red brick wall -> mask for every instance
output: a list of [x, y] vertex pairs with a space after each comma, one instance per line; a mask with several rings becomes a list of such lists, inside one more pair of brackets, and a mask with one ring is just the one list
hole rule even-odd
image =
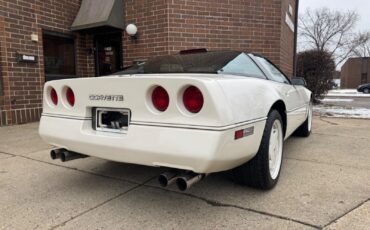
[[244, 1], [233, 1], [229, 3], [221, 1], [215, 1], [211, 2], [207, 1], [197, 0], [188, 1], [184, 0], [179, 0], [170, 2], [170, 13], [169, 17], [170, 27], [169, 35], [170, 39], [169, 44], [171, 52], [178, 52], [179, 50], [193, 48], [207, 48], [211, 50], [229, 50], [227, 49], [250, 51], [265, 54], [275, 62], [279, 62], [280, 22], [281, 8], [280, 1], [271, 0], [265, 1], [256, 0]]
[[[281, 15], [282, 23], [281, 21], [280, 42], [280, 47], [279, 45], [280, 53], [280, 58], [279, 67], [290, 77], [292, 77], [293, 73], [294, 55], [294, 33], [288, 26], [285, 21], [286, 15], [288, 13], [290, 18], [294, 23], [295, 18], [295, 14], [296, 0], [283, 0], [282, 2]], [[287, 12], [289, 12], [289, 4], [292, 6], [293, 10], [293, 14], [291, 15]]]
[[289, 75], [292, 75], [294, 34], [285, 23], [285, 15], [288, 10], [288, 4], [291, 3], [293, 8], [295, 7], [295, 0], [285, 0], [281, 1], [271, 0], [230, 1], [229, 3], [221, 1], [183, 0], [169, 1], [169, 47], [171, 54], [180, 50], [195, 48], [207, 48], [211, 50], [239, 50], [255, 52], [266, 56], [279, 66]]
[[168, 54], [168, 4], [169, 0], [125, 0], [125, 20], [126, 24], [134, 23], [139, 28], [139, 38], [137, 42], [130, 41], [129, 37], [123, 34], [123, 44], [124, 66], [132, 65], [132, 61], [139, 59], [143, 59], [154, 56]]
[[[42, 43], [42, 34], [44, 29], [56, 32], [70, 34], [69, 28], [76, 15], [80, 5], [80, 0], [21, 0], [13, 1], [11, 0], [5, 1], [0, 1], [0, 36], [1, 76], [3, 80], [4, 96], [0, 97], [0, 125], [19, 124], [38, 120], [40, 116], [42, 104], [42, 91], [44, 80], [43, 52]], [[21, 63], [16, 61], [16, 57], [17, 53], [39, 56], [39, 60], [37, 64]], [[77, 61], [81, 64], [82, 69], [77, 71], [83, 76], [88, 74], [84, 69], [86, 65], [83, 59]], [[31, 34], [38, 34], [39, 42], [35, 42], [31, 41]]]
[[[241, 50], [264, 54], [280, 67], [288, 76], [292, 76], [293, 68], [294, 34], [285, 23], [285, 16], [291, 3], [294, 12], [296, 0], [285, 0], [281, 1], [273, 0], [235, 0], [228, 3], [221, 1], [187, 0], [155, 0], [151, 1], [137, 0], [128, 0], [125, 5], [126, 23], [136, 23], [139, 29], [139, 43], [132, 43], [126, 35], [124, 39], [124, 55], [125, 65], [129, 65], [136, 59], [178, 52], [182, 50], [197, 48], [206, 48], [210, 50]], [[294, 14], [292, 18], [294, 22]]]

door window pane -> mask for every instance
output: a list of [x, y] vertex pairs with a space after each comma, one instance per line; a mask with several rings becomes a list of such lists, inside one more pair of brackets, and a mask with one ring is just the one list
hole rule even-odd
[[74, 39], [70, 38], [61, 37], [48, 35], [44, 35], [43, 41], [44, 51], [44, 61], [46, 80], [50, 80], [57, 79], [73, 77], [76, 75], [75, 56], [75, 52]]
[[258, 61], [264, 68], [268, 73], [268, 76], [270, 79], [271, 80], [282, 83], [290, 84], [289, 81], [282, 72], [269, 62], [264, 58], [255, 56]]

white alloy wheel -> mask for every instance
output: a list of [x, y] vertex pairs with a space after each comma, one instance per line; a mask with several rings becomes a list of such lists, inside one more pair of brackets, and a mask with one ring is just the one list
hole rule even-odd
[[369, 92], [370, 94], [370, 89], [366, 88], [365, 90], [364, 88], [364, 93], [368, 94]]
[[253, 159], [238, 167], [232, 170], [232, 174], [235, 181], [241, 184], [250, 186], [259, 189], [268, 190], [274, 188], [277, 183], [280, 176], [280, 170], [281, 172], [283, 154], [284, 126], [283, 120], [278, 110], [271, 110], [268, 115], [262, 137], [259, 150]]
[[269, 147], [269, 168], [271, 179], [275, 180], [278, 177], [282, 162], [283, 144], [283, 136], [282, 125], [280, 120], [275, 120], [272, 127], [270, 136]]

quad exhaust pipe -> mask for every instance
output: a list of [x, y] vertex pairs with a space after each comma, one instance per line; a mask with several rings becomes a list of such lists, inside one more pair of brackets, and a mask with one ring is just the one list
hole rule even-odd
[[51, 150], [50, 155], [51, 159], [54, 160], [59, 159], [63, 162], [71, 161], [77, 159], [85, 158], [88, 157], [88, 156], [74, 152], [66, 150], [67, 149], [53, 149], [55, 150]]
[[170, 171], [162, 173], [158, 178], [158, 180], [159, 184], [163, 187], [166, 187], [174, 183], [179, 178], [180, 174], [180, 172], [176, 170], [170, 170]]
[[162, 187], [166, 187], [174, 183], [175, 181], [177, 186], [180, 191], [185, 191], [187, 190], [195, 184], [200, 181], [204, 179], [208, 174], [200, 174], [192, 172], [188, 172], [182, 173], [178, 170], [170, 170], [170, 171], [163, 173], [158, 177], [158, 181], [159, 183]]

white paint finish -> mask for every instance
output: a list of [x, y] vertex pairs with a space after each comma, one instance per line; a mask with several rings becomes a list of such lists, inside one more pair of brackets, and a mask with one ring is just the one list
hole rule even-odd
[[[59, 96], [59, 103], [56, 107], [52, 106], [45, 99], [43, 113], [58, 115], [64, 115], [76, 117], [91, 117], [91, 108], [96, 107], [119, 108], [127, 108], [131, 110], [132, 114], [132, 122], [153, 122], [162, 123], [164, 120], [167, 123], [196, 125], [219, 126], [229, 125], [231, 123], [233, 114], [230, 113], [225, 98], [222, 93], [221, 88], [217, 83], [217, 75], [204, 75], [200, 77], [197, 75], [144, 75], [137, 75], [135, 76], [109, 77], [85, 79], [73, 79], [50, 82], [45, 85], [44, 97], [49, 98], [48, 93], [51, 86], [55, 88]], [[180, 91], [190, 85], [194, 85], [202, 91], [205, 103], [202, 110], [197, 115], [192, 115], [179, 109], [179, 101], [182, 101]], [[167, 110], [162, 113], [154, 110], [151, 105], [151, 89], [158, 85], [164, 87], [168, 92], [170, 99], [170, 104]], [[90, 101], [88, 96], [92, 94], [103, 95], [124, 95], [124, 102], [110, 101]], [[67, 102], [62, 97], [63, 88], [71, 87], [75, 94], [76, 100], [74, 108], [70, 108], [66, 106]]]
[[[91, 126], [92, 122], [88, 120], [84, 121], [71, 119], [57, 118], [43, 116], [41, 120], [39, 130], [40, 134], [44, 140], [52, 145], [93, 156], [114, 161], [138, 164], [152, 166], [162, 166], [190, 170], [200, 173], [208, 173], [226, 170], [233, 168], [251, 159], [256, 153], [259, 147], [265, 125], [265, 121], [261, 121], [256, 123], [235, 128], [224, 131], [212, 131], [177, 128], [156, 127], [131, 125], [126, 135], [122, 134], [106, 133], [94, 131]], [[234, 140], [235, 131], [252, 127], [255, 127], [254, 135], [249, 136], [238, 140]]]
[[[44, 113], [40, 125], [40, 134], [45, 141], [56, 146], [73, 151], [114, 161], [154, 166], [162, 166], [190, 170], [200, 173], [208, 173], [227, 170], [247, 162], [257, 153], [265, 125], [265, 120], [274, 103], [281, 100], [286, 106], [287, 114], [287, 126], [286, 139], [300, 125], [306, 120], [308, 112], [308, 104], [310, 97], [310, 92], [304, 88], [262, 79], [229, 75], [201, 74], [163, 74], [161, 75], [143, 75], [65, 80], [49, 82], [45, 85]], [[132, 115], [131, 124], [126, 134], [105, 133], [94, 131], [92, 127], [91, 112], [92, 107], [119, 108], [131, 109]], [[189, 85], [194, 85], [202, 91], [204, 98], [204, 105], [202, 110], [197, 114], [192, 115], [184, 111], [182, 104], [182, 93]], [[156, 112], [151, 105], [151, 90], [158, 85], [164, 87], [168, 92], [170, 99], [169, 108], [164, 112]], [[124, 95], [124, 101], [92, 101], [88, 99], [91, 94], [104, 95]], [[62, 94], [66, 87], [72, 88], [76, 97], [75, 108], [65, 106], [65, 98]], [[234, 140], [235, 131], [254, 127], [254, 134], [239, 140]], [[48, 102], [50, 87], [55, 88], [59, 95], [59, 106], [51, 106]]]
[[287, 126], [286, 139], [296, 130], [296, 128], [300, 125], [307, 119], [307, 109], [310, 98], [310, 93], [306, 88], [299, 86], [294, 86], [287, 84], [270, 81], [262, 79], [239, 77], [229, 77], [218, 80], [230, 105], [231, 110], [234, 115], [234, 123], [246, 119], [251, 119], [254, 117], [258, 117], [267, 116], [274, 103], [281, 100], [285, 103], [287, 112]]

